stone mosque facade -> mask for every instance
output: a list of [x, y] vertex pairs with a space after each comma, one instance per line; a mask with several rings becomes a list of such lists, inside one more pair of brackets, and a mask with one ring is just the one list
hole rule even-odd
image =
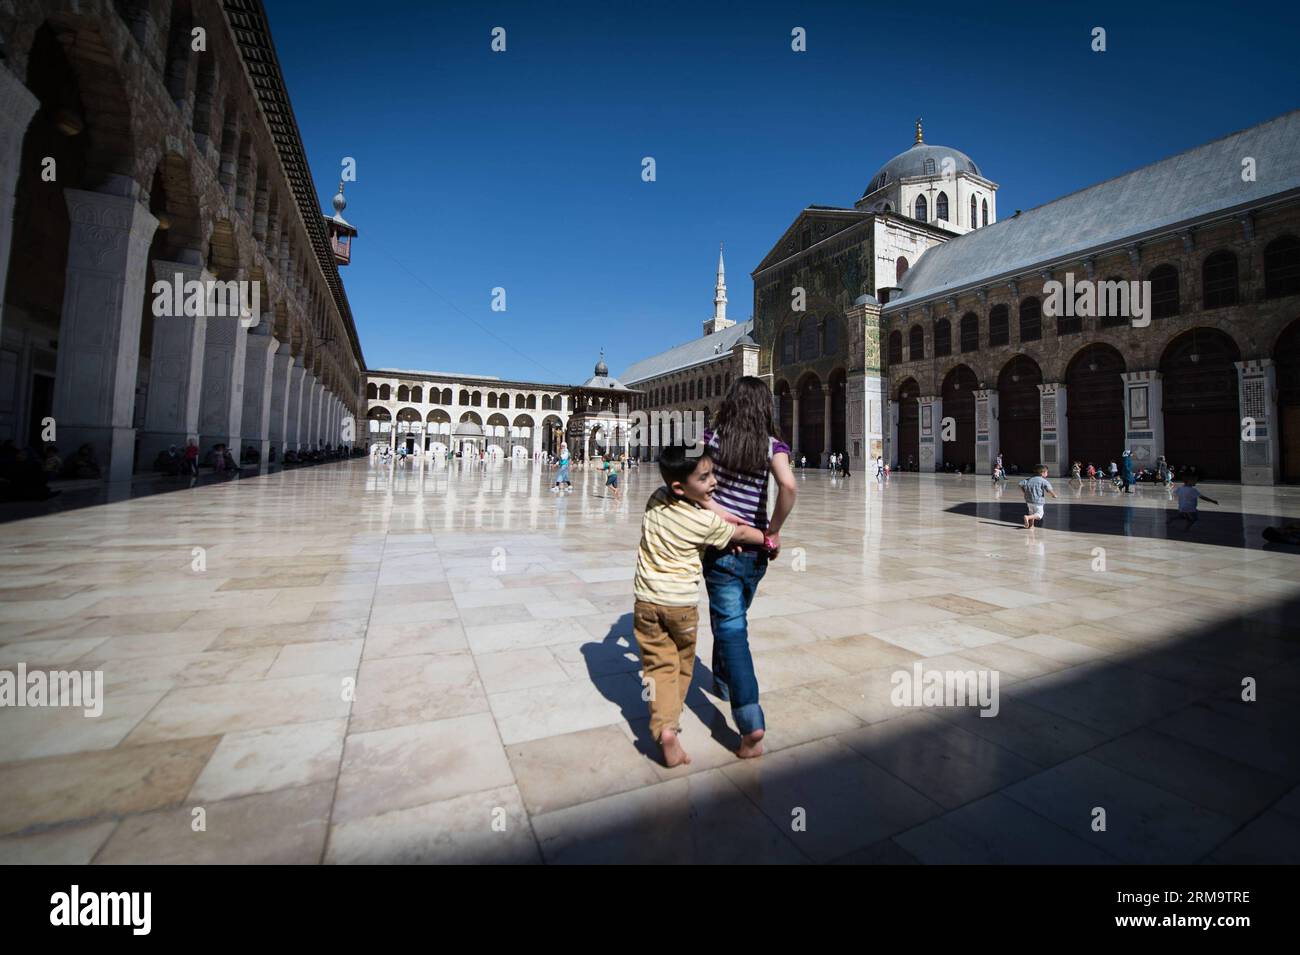
[[[38, 446], [51, 419], [63, 455], [89, 443], [108, 479], [125, 480], [170, 444], [256, 448], [260, 455], [351, 443], [352, 421], [364, 417], [364, 357], [339, 271], [349, 260], [354, 228], [344, 220], [341, 188], [332, 217], [322, 213], [260, 0], [13, 0], [0, 6], [0, 438]], [[183, 283], [219, 281], [258, 291], [254, 310], [158, 316], [154, 286], [177, 278]]]
[[[1056, 474], [1068, 474], [1072, 461], [1107, 463], [1129, 448], [1138, 466], [1152, 466], [1161, 454], [1174, 466], [1195, 466], [1204, 478], [1259, 484], [1300, 481], [1300, 112], [1293, 112], [999, 221], [995, 184], [960, 150], [924, 143], [919, 121], [914, 145], [881, 168], [852, 208], [810, 206], [801, 213], [754, 271], [754, 328], [759, 374], [770, 381], [781, 429], [798, 455], [821, 464], [836, 450], [861, 469], [880, 455], [895, 468], [929, 471], [948, 466], [987, 474], [998, 456], [1021, 471], [1043, 462]], [[1146, 316], [1107, 311], [1047, 307], [1053, 281], [1078, 290], [1088, 283], [1151, 283]]]

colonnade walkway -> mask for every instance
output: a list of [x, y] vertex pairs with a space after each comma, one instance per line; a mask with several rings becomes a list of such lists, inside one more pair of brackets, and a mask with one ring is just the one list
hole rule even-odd
[[[1021, 530], [1019, 492], [973, 477], [801, 474], [798, 504], [749, 617], [768, 730], [766, 756], [739, 762], [727, 705], [708, 694], [712, 639], [702, 594], [699, 658], [682, 740], [695, 761], [671, 771], [654, 761], [629, 616], [640, 512], [658, 477], [651, 465], [626, 475], [622, 500], [606, 497], [596, 472], [575, 472], [572, 494], [550, 493], [551, 473], [531, 466], [413, 465], [354, 460], [9, 521], [0, 558], [0, 669], [103, 671], [103, 715], [68, 707], [0, 706], [0, 862], [399, 862], [431, 861], [1300, 862], [1300, 549], [1263, 545], [1260, 529], [1300, 515], [1300, 489], [1211, 486], [1197, 527], [1166, 529], [1169, 494], [1149, 487], [1132, 496], [1058, 485], [1042, 530]], [[962, 673], [999, 683], [982, 706], [914, 705], [935, 673], [951, 690]]]

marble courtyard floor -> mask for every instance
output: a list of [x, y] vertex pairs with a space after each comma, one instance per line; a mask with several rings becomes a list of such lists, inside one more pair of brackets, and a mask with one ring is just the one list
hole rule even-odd
[[[1017, 530], [1022, 508], [1014, 485], [999, 497], [986, 478], [900, 475], [883, 487], [861, 473], [843, 483], [816, 471], [801, 477], [799, 503], [751, 612], [751, 637], [769, 728], [765, 757], [739, 762], [727, 706], [707, 694], [711, 642], [703, 597], [700, 656], [682, 737], [695, 762], [670, 772], [653, 760], [629, 617], [640, 509], [658, 479], [650, 466], [629, 476], [624, 501], [602, 498], [591, 473], [575, 472], [575, 492], [557, 500], [537, 469], [388, 468], [358, 460], [66, 510], [0, 523], [0, 668], [103, 670], [107, 689], [102, 717], [62, 708], [0, 707], [0, 862], [404, 862], [427, 861], [1300, 862], [1300, 549], [1265, 548], [1258, 531], [1283, 516], [1300, 517], [1300, 489], [1212, 486], [1198, 527], [1166, 531], [1167, 493], [1073, 492], [1060, 480], [1042, 531]], [[976, 708], [893, 706], [890, 676], [920, 660], [928, 670], [996, 670], [1001, 683], [997, 717], [980, 717]], [[1257, 702], [1242, 702], [1244, 678], [1255, 680]]]

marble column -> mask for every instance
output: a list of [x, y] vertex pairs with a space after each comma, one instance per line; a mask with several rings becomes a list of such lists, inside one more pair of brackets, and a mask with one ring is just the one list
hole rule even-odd
[[268, 436], [269, 444], [275, 449], [278, 463], [282, 462], [286, 447], [285, 430], [288, 408], [289, 373], [293, 362], [293, 357], [287, 345], [282, 344], [272, 356], [271, 400], [269, 413]]
[[12, 239], [15, 193], [21, 169], [21, 151], [27, 128], [39, 105], [39, 101], [9, 69], [0, 64], [0, 328], [3, 322], [3, 306]]
[[1277, 483], [1281, 474], [1280, 424], [1276, 401], [1276, 367], [1271, 359], [1264, 358], [1235, 363], [1238, 371], [1239, 409], [1242, 416], [1242, 438], [1240, 444], [1242, 483], [1248, 485], [1271, 485]]
[[1067, 410], [1067, 387], [1065, 383], [1042, 383], [1037, 386], [1040, 393], [1040, 462], [1048, 466], [1050, 475], [1065, 476], [1070, 475]]
[[1155, 370], [1127, 372], [1122, 375], [1125, 387], [1125, 447], [1131, 451], [1135, 466], [1153, 466], [1164, 446], [1163, 425], [1163, 415], [1162, 374]]
[[998, 420], [999, 394], [997, 389], [980, 389], [975, 391], [976, 463], [977, 474], [991, 474], [1000, 450]]
[[209, 316], [206, 329], [200, 419], [200, 430], [204, 455], [215, 444], [226, 444], [236, 462], [240, 461], [244, 379], [248, 333], [240, 317]]
[[824, 410], [822, 467], [829, 467], [830, 455], [842, 449], [832, 448], [832, 391], [829, 384], [822, 386]]
[[259, 454], [259, 467], [264, 470], [267, 466], [270, 443], [270, 425], [273, 375], [275, 370], [274, 356], [280, 347], [279, 341], [269, 334], [256, 334], [251, 330], [245, 334], [247, 338], [243, 392], [242, 429], [244, 441], [255, 446]]
[[[153, 324], [147, 406], [139, 447], [139, 467], [149, 468], [159, 452], [172, 444], [182, 451], [190, 440], [199, 441], [199, 418], [207, 320], [206, 315], [192, 316], [156, 316]], [[155, 278], [175, 282], [178, 274], [182, 283], [193, 281], [206, 282], [214, 279], [201, 264], [154, 260]], [[200, 254], [196, 252], [192, 256], [197, 260]]]
[[920, 473], [933, 473], [937, 466], [941, 466], [943, 462], [941, 435], [942, 422], [942, 398], [938, 396], [920, 396], [919, 401], [919, 459], [918, 468]]
[[301, 429], [302, 398], [306, 377], [305, 368], [300, 357], [290, 366], [286, 400], [285, 451], [293, 450], [298, 451], [301, 447]]
[[54, 404], [58, 443], [66, 458], [86, 442], [94, 446], [103, 475], [112, 481], [129, 481], [133, 468], [135, 435], [133, 423], [140, 334], [147, 273], [147, 254], [158, 220], [133, 197], [138, 186], [126, 178], [110, 177], [109, 186], [125, 194], [64, 189], [70, 220], [68, 260], [59, 335]]

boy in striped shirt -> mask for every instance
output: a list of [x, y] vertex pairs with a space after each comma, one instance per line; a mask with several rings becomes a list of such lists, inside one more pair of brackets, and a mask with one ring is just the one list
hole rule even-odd
[[665, 482], [646, 503], [634, 585], [634, 630], [641, 652], [644, 680], [649, 682], [650, 731], [662, 747], [665, 764], [670, 767], [691, 762], [679, 741], [680, 717], [693, 672], [698, 620], [698, 590], [702, 575], [701, 554], [706, 547], [725, 548], [734, 544], [764, 544], [764, 533], [737, 520], [734, 524], [707, 507], [717, 484], [708, 450], [691, 459], [682, 446], [669, 446], [662, 450], [658, 467]]

